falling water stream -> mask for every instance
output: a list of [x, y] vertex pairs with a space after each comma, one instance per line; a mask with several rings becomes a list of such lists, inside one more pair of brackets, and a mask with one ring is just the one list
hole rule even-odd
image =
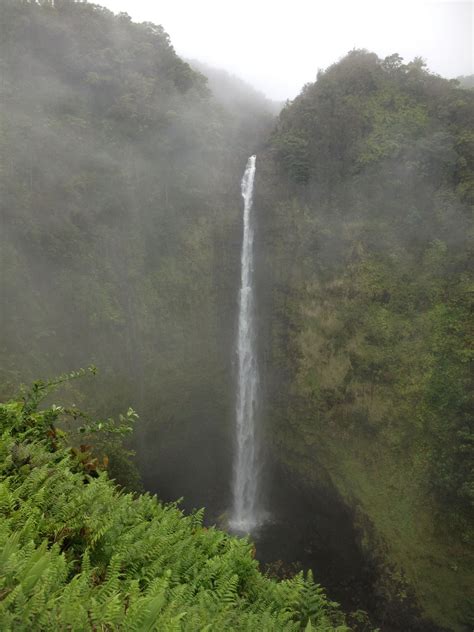
[[254, 180], [256, 168], [256, 156], [252, 155], [248, 160], [241, 184], [242, 197], [244, 201], [243, 218], [243, 238], [241, 256], [241, 281], [239, 302], [237, 353], [238, 357], [238, 373], [236, 407], [236, 448], [233, 477], [233, 505], [229, 523], [232, 530], [250, 533], [260, 522], [259, 509], [257, 505], [259, 477], [258, 446], [256, 429], [258, 396], [258, 370], [256, 352], [254, 277], [254, 225], [252, 213]]

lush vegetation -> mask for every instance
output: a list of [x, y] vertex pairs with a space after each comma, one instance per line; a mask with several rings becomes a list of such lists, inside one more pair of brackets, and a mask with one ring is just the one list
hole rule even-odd
[[297, 487], [322, 488], [352, 509], [365, 553], [379, 565], [376, 618], [395, 629], [414, 629], [414, 619], [403, 620], [404, 604], [411, 599], [428, 620], [456, 631], [471, 629], [472, 610], [466, 597], [472, 583], [474, 475], [469, 333], [471, 285], [470, 250], [474, 196], [474, 98], [471, 76], [451, 82], [429, 73], [420, 58], [406, 64], [396, 53], [383, 60], [366, 51], [355, 51], [319, 75], [272, 123], [273, 105], [232, 77], [177, 56], [163, 28], [83, 2], [3, 0], [0, 4], [0, 190], [2, 274], [1, 393], [9, 399], [19, 383], [93, 363], [103, 369], [93, 384], [67, 381], [64, 406], [39, 410], [31, 397], [2, 406], [2, 540], [6, 542], [0, 592], [3, 629], [124, 627], [161, 621], [161, 629], [271, 629], [345, 625], [319, 589], [300, 577], [278, 585], [259, 575], [249, 544], [200, 527], [200, 513], [185, 518], [178, 508], [123, 491], [142, 488], [118, 433], [94, 440], [94, 454], [75, 439], [73, 453], [56, 426], [68, 412], [90, 430], [95, 426], [70, 405], [86, 403], [100, 417], [133, 406], [144, 419], [132, 441], [145, 488], [169, 499], [184, 495], [189, 507], [205, 505], [215, 512], [224, 510], [229, 496], [235, 318], [240, 244], [240, 179], [247, 156], [259, 150], [256, 191], [260, 326], [268, 460], [275, 459]]
[[[261, 124], [248, 127], [212, 94], [204, 77], [177, 56], [161, 25], [133, 23], [127, 15], [117, 15], [90, 3], [1, 1], [0, 6], [0, 184], [2, 275], [1, 392], [10, 397], [19, 383], [93, 363], [102, 369], [94, 385], [78, 384], [72, 398], [91, 401], [98, 415], [114, 413], [130, 405], [140, 411], [144, 421], [139, 435], [140, 465], [149, 486], [160, 480], [160, 491], [170, 499], [183, 495], [188, 500], [199, 487], [196, 503], [209, 505], [227, 494], [230, 409], [233, 404], [231, 350], [239, 257], [240, 177], [246, 161], [269, 119], [257, 95], [251, 109], [252, 94], [245, 97], [249, 121], [258, 110]], [[187, 460], [190, 466], [177, 477], [175, 461]]]
[[[40, 403], [52, 385], [39, 382], [20, 399], [0, 405], [0, 570], [0, 626], [2, 630], [135, 630], [140, 631], [217, 630], [318, 630], [323, 632], [348, 630], [336, 605], [327, 600], [322, 589], [313, 582], [310, 573], [305, 580], [302, 574], [278, 583], [260, 574], [248, 540], [233, 538], [213, 528], [202, 528], [202, 510], [186, 517], [175, 505], [163, 505], [150, 495], [133, 495], [119, 490], [86, 448], [79, 451], [68, 446], [67, 435], [60, 427], [68, 416], [81, 417], [80, 411], [55, 405], [41, 408]], [[118, 431], [122, 428], [98, 422], [79, 427], [84, 433], [102, 429]]]
[[[273, 376], [272, 403], [275, 453], [305, 480], [317, 485], [317, 463], [322, 464], [348, 503], [356, 509], [367, 547], [384, 561], [389, 575], [408, 584], [425, 612], [437, 622], [460, 630], [469, 625], [468, 587], [472, 579], [474, 482], [474, 431], [472, 421], [469, 327], [472, 293], [471, 256], [474, 155], [474, 93], [428, 72], [420, 59], [405, 65], [397, 54], [383, 60], [365, 51], [355, 51], [323, 73], [282, 111], [271, 144], [273, 166], [260, 181], [260, 201], [265, 210], [266, 277], [262, 277], [262, 293], [267, 288], [268, 314], [273, 321], [273, 333], [267, 338], [268, 370]], [[280, 184], [275, 197], [268, 188]]]

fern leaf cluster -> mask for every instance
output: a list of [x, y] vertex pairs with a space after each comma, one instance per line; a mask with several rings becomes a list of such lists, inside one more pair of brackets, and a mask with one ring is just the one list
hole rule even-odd
[[240, 630], [249, 632], [310, 629], [319, 631], [348, 630], [339, 609], [327, 600], [321, 588], [301, 575], [279, 583], [262, 575], [252, 555], [252, 545], [245, 539], [237, 539], [215, 529], [202, 527], [203, 511], [185, 517], [176, 505], [163, 505], [154, 496], [123, 493], [103, 471], [92, 477], [82, 468], [74, 452], [51, 438], [51, 429], [62, 408], [54, 407], [39, 411], [27, 400], [0, 405], [0, 630], [7, 631], [95, 630], [158, 631], [162, 632]]

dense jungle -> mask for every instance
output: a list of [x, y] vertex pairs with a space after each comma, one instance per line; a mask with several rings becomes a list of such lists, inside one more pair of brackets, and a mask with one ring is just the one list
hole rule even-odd
[[[421, 57], [405, 62], [397, 52], [383, 59], [366, 49], [352, 49], [284, 104], [275, 103], [238, 78], [195, 60], [179, 58], [164, 28], [87, 2], [0, 0], [0, 208], [1, 212], [0, 445], [0, 626], [2, 630], [268, 630], [469, 632], [474, 624], [474, 431], [472, 421], [472, 210], [474, 202], [474, 94], [471, 76], [451, 81], [431, 72]], [[257, 354], [260, 368], [261, 501], [270, 519], [253, 538], [228, 533], [233, 464], [237, 318], [242, 236], [241, 178], [249, 155], [257, 154], [254, 197]]]

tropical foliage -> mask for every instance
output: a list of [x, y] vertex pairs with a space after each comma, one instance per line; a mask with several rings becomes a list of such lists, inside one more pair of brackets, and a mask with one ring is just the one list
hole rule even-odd
[[[0, 177], [2, 317], [0, 336], [2, 394], [9, 399], [19, 383], [92, 363], [103, 369], [96, 381], [65, 381], [64, 407], [37, 408], [49, 385], [38, 382], [28, 397], [2, 406], [2, 540], [5, 553], [1, 588], [2, 629], [110, 628], [161, 621], [161, 629], [286, 629], [343, 625], [337, 613], [308, 579], [274, 583], [259, 575], [249, 544], [200, 525], [200, 514], [184, 517], [179, 508], [128, 493], [142, 486], [128, 455], [134, 446], [145, 487], [167, 501], [183, 494], [188, 507], [207, 505], [212, 515], [228, 504], [233, 396], [233, 353], [241, 228], [239, 181], [248, 155], [258, 152], [255, 208], [261, 361], [266, 402], [266, 454], [298, 489], [305, 486], [351, 508], [367, 557], [378, 562], [376, 618], [400, 629], [404, 603], [411, 597], [429, 621], [459, 631], [473, 628], [467, 595], [473, 581], [473, 443], [469, 332], [471, 281], [472, 206], [474, 201], [474, 97], [471, 76], [449, 81], [430, 73], [421, 58], [405, 63], [397, 53], [384, 59], [357, 49], [323, 72], [284, 108], [270, 133], [272, 105], [234, 79], [195, 63], [198, 72], [176, 54], [162, 26], [136, 23], [94, 4], [64, 0], [1, 0], [0, 5]], [[134, 419], [133, 409], [119, 424], [92, 421], [78, 412], [85, 402], [97, 419], [133, 406], [144, 420], [124, 448], [121, 426]], [[66, 437], [59, 430], [67, 416], [70, 420]]]
[[471, 580], [474, 495], [471, 350], [469, 338], [472, 291], [471, 247], [472, 241], [474, 94], [453, 82], [429, 73], [420, 59], [405, 64], [397, 54], [381, 60], [375, 54], [356, 50], [317, 77], [280, 115], [271, 144], [273, 172], [261, 181], [267, 261], [261, 291], [267, 295], [268, 317], [274, 322], [267, 344], [268, 369], [273, 379], [272, 395], [275, 451], [291, 470], [316, 485], [317, 462], [326, 468], [334, 484], [352, 506], [360, 508], [370, 548], [405, 577], [426, 613], [453, 629], [465, 629], [470, 616], [466, 593]]
[[[215, 529], [202, 527], [203, 511], [186, 516], [174, 505], [162, 505], [154, 496], [125, 493], [117, 489], [104, 470], [67, 445], [66, 434], [58, 429], [67, 415], [78, 416], [78, 412], [54, 405], [41, 409], [40, 402], [51, 389], [51, 383], [38, 383], [22, 399], [0, 405], [0, 626], [3, 631], [90, 630], [249, 630], [292, 630], [345, 631], [344, 617], [312, 580], [311, 574], [278, 583], [261, 575], [249, 541], [235, 538]], [[103, 423], [99, 421], [95, 429], [102, 429]], [[107, 430], [118, 430], [109, 424]]]
[[[262, 110], [261, 97], [246, 94], [247, 119], [262, 121], [248, 126], [210, 93], [205, 76], [196, 72], [176, 54], [162, 26], [133, 23], [129, 17], [90, 3], [1, 1], [0, 6], [0, 192], [2, 272], [1, 392], [11, 397], [19, 383], [93, 363], [102, 370], [95, 381], [75, 384], [72, 399], [89, 402], [99, 416], [118, 412], [131, 404], [144, 418], [137, 443], [143, 474], [149, 474], [148, 489], [160, 478], [160, 491], [170, 499], [183, 495], [189, 500], [199, 480], [196, 503], [209, 505], [212, 497], [225, 494], [229, 460], [228, 419], [232, 402], [232, 355], [228, 341], [233, 338], [235, 289], [239, 259], [240, 176], [248, 156], [271, 117]], [[177, 478], [174, 463], [185, 458], [191, 466]], [[207, 463], [216, 465], [210, 473]]]

